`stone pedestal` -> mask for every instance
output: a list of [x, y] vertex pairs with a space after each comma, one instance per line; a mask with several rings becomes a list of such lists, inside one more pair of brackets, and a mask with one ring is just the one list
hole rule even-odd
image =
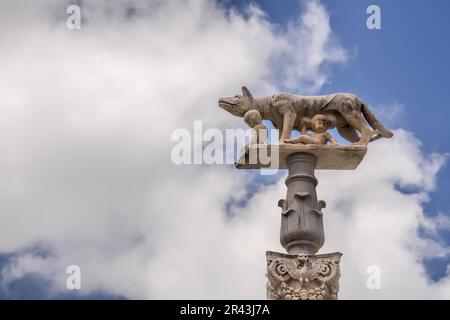
[[324, 201], [318, 201], [316, 190], [318, 182], [314, 174], [315, 169], [332, 170], [354, 170], [362, 160], [368, 149], [364, 146], [299, 145], [281, 144], [279, 145], [254, 145], [249, 147], [246, 153], [242, 154], [235, 166], [240, 169], [258, 169], [262, 168], [283, 169], [288, 169], [288, 177], [286, 178], [287, 194], [285, 199], [281, 199], [278, 204], [281, 208], [281, 219], [280, 242], [289, 254], [267, 252], [267, 299], [311, 300], [318, 299], [337, 299], [340, 273], [339, 264], [342, 253], [315, 255], [324, 244], [323, 211], [326, 205]]

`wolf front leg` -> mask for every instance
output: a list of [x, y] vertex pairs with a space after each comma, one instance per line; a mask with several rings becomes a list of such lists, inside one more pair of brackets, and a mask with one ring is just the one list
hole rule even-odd
[[292, 112], [286, 112], [283, 117], [283, 124], [282, 133], [280, 139], [280, 141], [283, 141], [285, 139], [290, 139], [292, 130], [297, 116], [296, 113]]

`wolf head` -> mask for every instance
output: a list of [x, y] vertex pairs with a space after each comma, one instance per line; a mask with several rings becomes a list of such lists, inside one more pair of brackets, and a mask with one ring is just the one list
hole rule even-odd
[[220, 98], [218, 103], [221, 108], [238, 117], [243, 117], [248, 110], [255, 109], [255, 105], [256, 103], [249, 89], [244, 86], [242, 89], [242, 95], [237, 95], [233, 97], [228, 97]]

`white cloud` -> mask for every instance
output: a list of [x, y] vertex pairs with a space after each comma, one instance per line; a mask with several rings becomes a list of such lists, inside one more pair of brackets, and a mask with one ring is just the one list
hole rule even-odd
[[387, 126], [403, 127], [401, 126], [405, 124], [405, 105], [398, 102], [393, 103], [380, 105], [373, 108], [376, 113], [378, 118]]
[[289, 23], [287, 36], [289, 57], [284, 61], [285, 65], [283, 72], [285, 77], [283, 83], [288, 89], [298, 89], [300, 87], [304, 94], [311, 93], [316, 93], [328, 81], [328, 73], [325, 68], [328, 63], [341, 63], [346, 62], [348, 58], [348, 54], [338, 43], [331, 29], [329, 15], [320, 2], [316, 1], [303, 1], [303, 7], [307, 14], [301, 16], [294, 22]]
[[[2, 271], [6, 282], [30, 272], [38, 272], [52, 280], [55, 290], [65, 290], [66, 266], [74, 264], [81, 266], [83, 294], [98, 289], [132, 298], [265, 298], [265, 250], [282, 250], [278, 244], [279, 210], [275, 205], [285, 192], [283, 181], [261, 188], [233, 218], [226, 216], [225, 207], [230, 198], [244, 196], [242, 190], [248, 187], [249, 174], [224, 166], [175, 166], [170, 163], [171, 132], [180, 126], [191, 130], [194, 120], [205, 120], [204, 127], [230, 128], [243, 126], [242, 120], [230, 116], [217, 107], [217, 97], [235, 94], [240, 85], [247, 84], [260, 94], [272, 94], [279, 79], [303, 92], [318, 90], [327, 80], [324, 63], [345, 61], [345, 53], [333, 38], [326, 9], [318, 1], [308, 1], [298, 21], [285, 32], [273, 25], [257, 7], [250, 6], [245, 18], [234, 12], [229, 12], [210, 1], [135, 1], [137, 16], [130, 20], [125, 14], [129, 1], [108, 1], [83, 2], [82, 13], [86, 20], [81, 31], [65, 30], [64, 8], [59, 1], [48, 1], [44, 7], [34, 4], [6, 6], [2, 1], [0, 14], [3, 41], [0, 53], [0, 151], [0, 252], [13, 252], [42, 244], [53, 252], [49, 257], [20, 255]], [[447, 279], [436, 285], [428, 284], [418, 257], [422, 256], [425, 242], [415, 232], [425, 218], [422, 207], [442, 162], [440, 155], [425, 159], [413, 134], [399, 130], [394, 140], [374, 142], [362, 167], [354, 172], [329, 172], [320, 174], [320, 196], [328, 202], [326, 217], [327, 245], [324, 251], [339, 250], [344, 253], [343, 265], [342, 298], [353, 298], [374, 296], [365, 287], [364, 269], [367, 264], [380, 264], [383, 274], [383, 289], [374, 297], [448, 296]], [[393, 188], [395, 183], [405, 187], [415, 186], [419, 192], [406, 196]], [[404, 279], [404, 267], [411, 273]]]
[[[396, 130], [394, 139], [372, 143], [362, 165], [355, 172], [321, 172], [319, 192], [328, 200], [326, 230], [328, 237], [324, 250], [338, 250], [344, 252], [343, 265], [342, 298], [449, 298], [448, 292], [443, 293], [439, 290], [448, 288], [448, 278], [437, 284], [429, 284], [421, 258], [440, 256], [445, 249], [436, 241], [419, 237], [418, 228], [424, 223], [432, 223], [431, 219], [427, 218], [423, 209], [423, 203], [428, 200], [428, 192], [434, 189], [436, 173], [445, 161], [444, 156], [435, 154], [428, 157], [420, 151], [420, 143], [411, 133], [401, 130]], [[382, 290], [368, 290], [365, 285], [367, 277], [366, 268], [371, 265], [379, 265], [382, 272]], [[393, 187], [397, 184], [409, 187], [416, 192], [406, 194]]]
[[450, 219], [449, 215], [445, 215], [442, 213], [440, 213], [431, 219], [432, 223], [428, 225], [424, 225], [429, 231], [446, 230], [450, 230]]

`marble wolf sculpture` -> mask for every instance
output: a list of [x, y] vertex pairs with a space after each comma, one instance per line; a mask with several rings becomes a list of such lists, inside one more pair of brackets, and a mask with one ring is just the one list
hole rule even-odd
[[274, 127], [279, 129], [281, 142], [291, 137], [292, 130], [296, 129], [300, 132], [305, 125], [306, 119], [310, 119], [318, 114], [322, 114], [330, 120], [331, 128], [336, 127], [341, 136], [356, 145], [366, 145], [370, 142], [383, 137], [388, 138], [392, 137], [393, 133], [389, 130], [385, 128], [363, 101], [355, 95], [347, 93], [337, 93], [328, 95], [316, 96], [309, 96], [295, 95], [287, 93], [278, 93], [271, 96], [257, 99], [253, 97], [249, 89], [244, 86], [242, 89], [242, 95], [237, 95], [233, 97], [220, 98], [218, 103], [220, 107], [234, 115], [239, 117], [243, 117], [247, 111], [256, 110], [260, 113], [263, 119], [271, 121]]

